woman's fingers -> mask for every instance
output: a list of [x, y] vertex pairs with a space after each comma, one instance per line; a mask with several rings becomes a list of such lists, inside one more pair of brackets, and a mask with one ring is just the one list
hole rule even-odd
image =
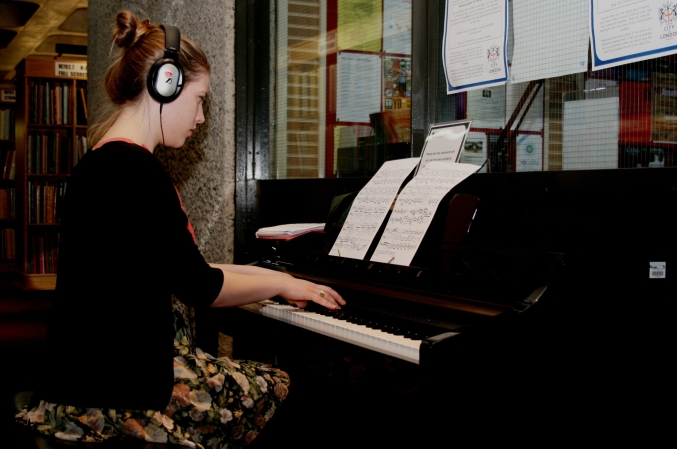
[[287, 301], [296, 305], [302, 309], [307, 305], [307, 301], [312, 301], [318, 304], [333, 310], [339, 309], [341, 305], [346, 305], [345, 300], [333, 289], [327, 286], [315, 284], [311, 282], [295, 279], [296, 285], [299, 289], [291, 289], [287, 295], [283, 295]]
[[317, 291], [317, 296], [320, 298], [314, 297], [310, 299], [319, 304], [332, 309], [338, 309], [342, 305], [346, 304], [345, 300], [333, 289], [331, 287], [320, 285], [316, 285]]

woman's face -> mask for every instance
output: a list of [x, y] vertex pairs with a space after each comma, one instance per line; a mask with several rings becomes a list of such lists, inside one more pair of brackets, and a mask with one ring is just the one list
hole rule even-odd
[[169, 147], [178, 148], [184, 144], [187, 138], [191, 137], [198, 123], [202, 123], [205, 121], [203, 109], [203, 103], [208, 91], [210, 78], [208, 74], [203, 74], [193, 81], [186, 84], [177, 99], [172, 102], [165, 105], [162, 112], [162, 126], [164, 137], [164, 144]]

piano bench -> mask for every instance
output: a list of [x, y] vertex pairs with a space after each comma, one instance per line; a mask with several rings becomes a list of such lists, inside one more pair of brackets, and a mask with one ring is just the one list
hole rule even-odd
[[[186, 448], [183, 446], [166, 443], [151, 443], [140, 440], [118, 440], [114, 439], [100, 443], [87, 443], [61, 440], [39, 434], [16, 422], [12, 422], [11, 431], [8, 435], [2, 435], [2, 441], [13, 449], [125, 449], [171, 449]], [[15, 394], [11, 399], [11, 416], [2, 419], [13, 419], [14, 415], [20, 411], [31, 399], [32, 392], [25, 391]]]

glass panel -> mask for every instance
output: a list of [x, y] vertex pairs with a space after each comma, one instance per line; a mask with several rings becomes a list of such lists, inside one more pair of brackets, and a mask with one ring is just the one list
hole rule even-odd
[[411, 156], [411, 0], [279, 0], [273, 3], [274, 30], [271, 34], [271, 57], [275, 62], [271, 82], [273, 119], [270, 123], [271, 149], [269, 173], [272, 179], [371, 176], [385, 160]]
[[[517, 83], [513, 76], [522, 74], [511, 64], [525, 45], [532, 53], [533, 71], [541, 74], [552, 70], [553, 58], [543, 52], [533, 52], [537, 45], [518, 41], [526, 35], [533, 41], [544, 41], [559, 60], [567, 58], [562, 52], [572, 47], [564, 41], [575, 34], [589, 42], [589, 2], [574, 2], [586, 8], [577, 19], [549, 11], [549, 16], [564, 24], [561, 34], [551, 27], [544, 26], [538, 19], [543, 17], [545, 8], [530, 8], [528, 0], [510, 0], [508, 4], [508, 82], [503, 85], [472, 90], [448, 95], [441, 51], [430, 57], [437, 59], [439, 69], [436, 76], [438, 94], [434, 101], [434, 122], [443, 122], [462, 119], [474, 120], [460, 161], [480, 165], [487, 159], [487, 164], [481, 171], [509, 172], [606, 169], [673, 166], [677, 144], [677, 56], [671, 55], [634, 62], [600, 70], [592, 70], [589, 43], [583, 44], [582, 70], [559, 76], [554, 76]], [[439, 1], [437, 38], [443, 48], [445, 17], [445, 3], [459, 3]], [[646, 22], [659, 20], [657, 11], [655, 16], [637, 17]], [[562, 8], [573, 7], [567, 3]]]

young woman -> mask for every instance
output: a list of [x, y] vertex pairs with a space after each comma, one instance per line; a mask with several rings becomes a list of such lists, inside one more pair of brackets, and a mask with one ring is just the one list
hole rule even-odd
[[152, 153], [158, 143], [179, 148], [204, 119], [203, 104], [209, 89], [210, 66], [203, 50], [173, 27], [154, 26], [124, 10], [117, 15], [114, 38], [122, 52], [105, 74], [105, 87], [115, 110], [104, 124], [90, 128], [93, 147], [73, 171], [62, 206], [62, 224], [55, 310], [48, 332], [49, 358], [46, 362], [44, 381], [36, 393], [32, 405], [17, 416], [18, 421], [61, 439], [100, 441], [116, 436], [130, 436], [156, 442], [170, 442], [196, 447], [237, 447], [251, 442], [266, 425], [288, 393], [289, 378], [283, 371], [255, 362], [215, 358], [194, 347], [178, 301], [194, 307], [230, 307], [279, 296], [303, 308], [309, 300], [334, 310], [346, 302], [331, 288], [256, 267], [206, 263], [195, 244], [194, 235], [171, 179]]

